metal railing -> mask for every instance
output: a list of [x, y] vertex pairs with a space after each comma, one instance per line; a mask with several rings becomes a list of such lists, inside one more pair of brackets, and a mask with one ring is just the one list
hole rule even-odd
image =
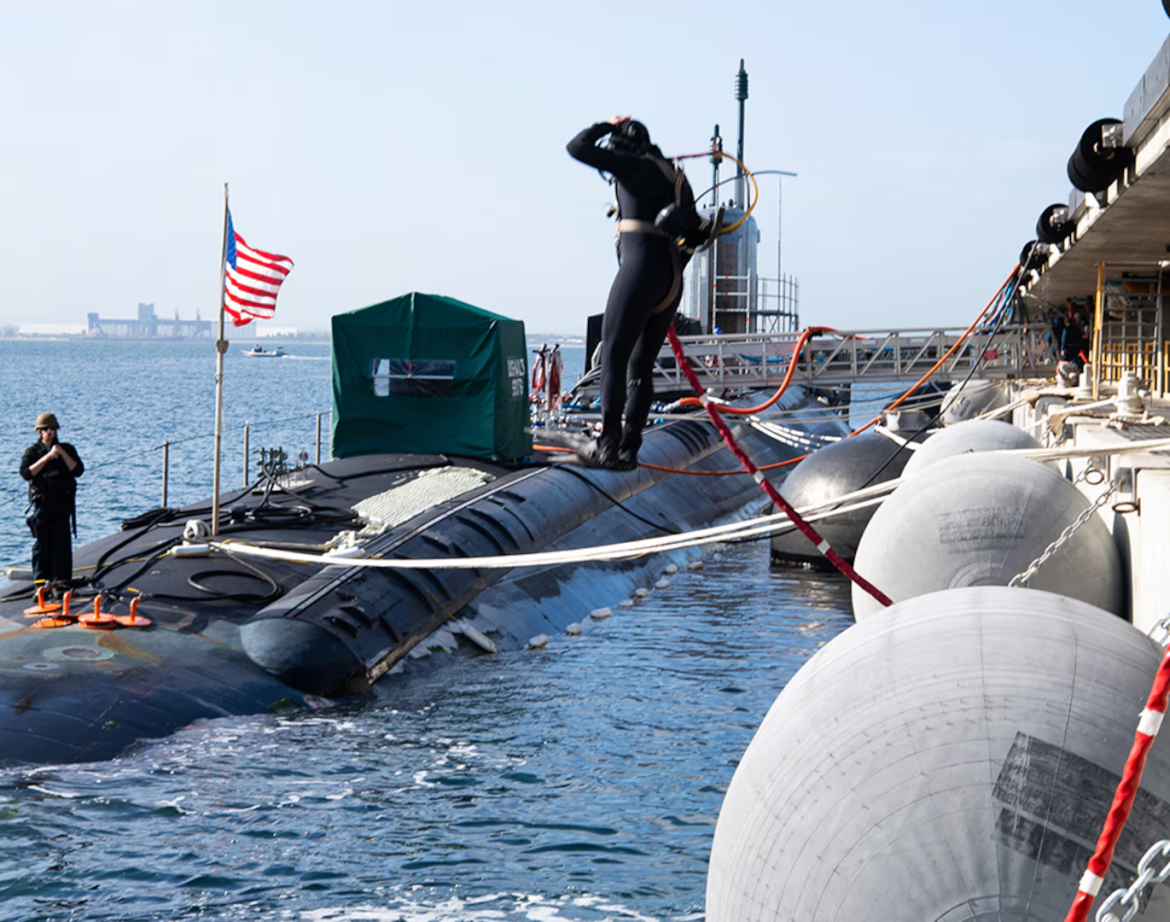
[[[170, 449], [175, 443], [213, 438], [211, 435], [197, 435], [174, 440], [166, 440], [151, 450], [162, 450], [162, 465], [161, 504], [164, 508], [168, 505], [170, 473]], [[315, 464], [321, 465], [324, 446], [322, 422], [324, 417], [331, 414], [331, 409], [307, 415], [266, 422], [265, 424], [282, 423], [315, 417]], [[243, 450], [242, 455], [242, 487], [249, 483], [252, 423], [247, 422], [242, 425]]]
[[[831, 388], [859, 382], [888, 383], [910, 383], [928, 372], [963, 337], [964, 329], [843, 330], [810, 339], [802, 352], [792, 383], [813, 387]], [[752, 334], [680, 336], [691, 363], [704, 387], [774, 387], [783, 382], [799, 333]], [[961, 378], [974, 370], [978, 377], [992, 379], [1053, 376], [1057, 364], [1047, 324], [1002, 326], [998, 331], [976, 330], [942, 363], [935, 375], [941, 380]], [[668, 347], [663, 346], [655, 379], [658, 392], [689, 388]], [[576, 390], [578, 397], [596, 397], [598, 384], [586, 382]]]

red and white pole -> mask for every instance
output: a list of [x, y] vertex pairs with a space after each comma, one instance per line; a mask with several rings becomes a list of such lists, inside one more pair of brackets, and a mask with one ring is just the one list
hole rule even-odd
[[[815, 529], [804, 520], [767, 479], [764, 473], [758, 469], [738, 445], [715, 405], [708, 399], [697, 376], [687, 360], [680, 341], [672, 324], [668, 329], [667, 335], [676, 360], [728, 447], [778, 508], [786, 514], [796, 527], [816, 548], [827, 559], [844, 575], [872, 596], [884, 606], [893, 604], [891, 599], [859, 575], [829, 544]], [[799, 358], [799, 350], [790, 359], [794, 366]]]
[[1083, 922], [1088, 919], [1090, 911], [1112, 861], [1115, 848], [1132, 809], [1148, 754], [1163, 722], [1170, 693], [1170, 648], [1168, 646], [1157, 672], [1145, 708], [1141, 713], [1133, 744], [1093, 854], [1079, 884], [1076, 896], [1064, 922]]

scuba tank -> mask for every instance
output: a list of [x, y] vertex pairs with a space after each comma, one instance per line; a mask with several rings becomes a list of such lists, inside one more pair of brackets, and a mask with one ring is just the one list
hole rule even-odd
[[654, 225], [679, 242], [679, 246], [690, 256], [697, 251], [711, 246], [721, 230], [724, 208], [720, 205], [712, 221], [702, 219], [698, 212], [692, 189], [681, 167], [669, 161], [654, 158], [661, 170], [671, 178], [675, 192], [675, 201], [661, 209], [655, 219]]

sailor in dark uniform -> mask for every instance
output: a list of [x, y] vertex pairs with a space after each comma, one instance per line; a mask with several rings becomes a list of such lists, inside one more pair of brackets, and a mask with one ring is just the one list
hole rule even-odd
[[35, 421], [39, 439], [23, 453], [19, 474], [29, 483], [29, 500], [34, 510], [28, 520], [34, 536], [32, 563], [34, 580], [48, 582], [71, 579], [72, 575], [71, 523], [75, 518], [76, 479], [85, 471], [75, 447], [57, 440], [58, 422], [53, 413], [41, 413]]
[[[579, 161], [611, 174], [615, 181], [618, 206], [618, 252], [620, 268], [612, 284], [605, 311], [602, 330], [600, 386], [603, 423], [600, 439], [582, 452], [584, 462], [622, 471], [636, 469], [643, 428], [654, 398], [652, 369], [682, 296], [682, 270], [687, 259], [676, 244], [676, 237], [654, 223], [662, 209], [677, 203], [675, 168], [651, 142], [646, 126], [623, 115], [587, 127], [567, 144], [568, 152]], [[688, 185], [685, 224], [698, 226], [698, 218]], [[608, 135], [607, 145], [598, 147], [597, 142]]]

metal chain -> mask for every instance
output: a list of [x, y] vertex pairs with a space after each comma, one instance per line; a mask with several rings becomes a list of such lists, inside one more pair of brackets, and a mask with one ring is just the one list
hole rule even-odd
[[1149, 631], [1148, 636], [1161, 646], [1165, 648], [1170, 640], [1170, 613], [1166, 613]]
[[1114, 479], [1105, 491], [1087, 508], [1079, 515], [1075, 521], [1065, 528], [1055, 541], [1047, 547], [1040, 557], [1033, 561], [1026, 570], [1012, 578], [1008, 583], [1008, 587], [1020, 587], [1025, 585], [1028, 581], [1072, 536], [1083, 525], [1103, 506], [1118, 488], [1120, 482]]
[[[1170, 876], [1170, 838], [1156, 843], [1145, 854], [1139, 862], [1137, 877], [1128, 889], [1118, 889], [1108, 896], [1097, 911], [1096, 922], [1129, 922], [1139, 913], [1145, 889], [1155, 884], [1165, 882]], [[1160, 858], [1164, 861], [1160, 868], [1155, 868], [1155, 862]]]

